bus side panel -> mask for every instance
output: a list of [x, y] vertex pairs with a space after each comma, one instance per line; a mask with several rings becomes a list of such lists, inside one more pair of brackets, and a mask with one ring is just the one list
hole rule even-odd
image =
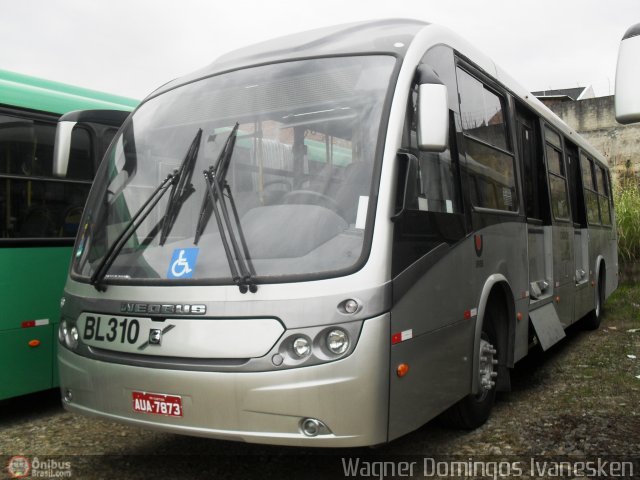
[[[468, 393], [470, 379], [469, 356], [472, 349], [475, 320], [463, 320], [455, 324], [419, 336], [411, 340], [393, 346], [391, 350], [391, 361], [390, 384], [391, 390], [389, 436], [391, 440], [418, 428], [445, 410]], [[400, 363], [409, 364], [409, 372], [404, 378], [397, 375], [396, 370]]]
[[[0, 399], [8, 398], [50, 388], [52, 387], [53, 350], [52, 339], [52, 325], [44, 325], [38, 327], [12, 330], [0, 332], [0, 377]], [[37, 346], [30, 346], [30, 342], [38, 342]]]
[[[54, 360], [57, 325], [59, 321], [59, 306], [70, 256], [70, 247], [47, 247], [45, 248], [8, 248], [0, 249], [0, 284], [5, 302], [4, 307], [0, 315], [0, 357], [2, 361], [0, 388], [0, 399], [7, 398], [57, 386], [57, 366]], [[30, 346], [27, 344], [32, 340], [38, 340]]]
[[[477, 307], [478, 298], [474, 290], [473, 270], [469, 268], [475, 261], [473, 239], [467, 239], [451, 250], [419, 278], [400, 299], [395, 299], [391, 312], [391, 334], [406, 339], [392, 346], [391, 352], [390, 379], [389, 439], [393, 439], [418, 428], [470, 392], [471, 354], [473, 350], [474, 318], [465, 318], [464, 312]], [[400, 379], [395, 371], [401, 362], [409, 365], [409, 373]], [[417, 262], [408, 269], [418, 268]]]
[[575, 272], [574, 253], [573, 249], [574, 245], [574, 229], [572, 225], [563, 223], [553, 225], [553, 234], [552, 238], [553, 246], [553, 282], [554, 280], [553, 291], [555, 296], [556, 308], [560, 321], [565, 328], [574, 321]]

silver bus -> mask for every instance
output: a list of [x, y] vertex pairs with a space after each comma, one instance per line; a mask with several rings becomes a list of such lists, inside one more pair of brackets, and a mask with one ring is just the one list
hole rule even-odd
[[534, 347], [546, 350], [565, 336], [565, 328], [580, 319], [590, 328], [599, 327], [604, 300], [617, 286], [617, 251], [609, 171], [603, 157], [484, 55], [446, 28], [412, 20], [380, 20], [319, 29], [236, 50], [195, 73], [166, 84], [148, 96], [122, 126], [106, 154], [85, 207], [61, 307], [59, 363], [62, 401], [69, 411], [176, 433], [269, 444], [336, 447], [382, 444], [410, 432], [440, 414], [456, 427], [474, 428], [488, 419], [497, 391], [510, 390], [510, 369]]

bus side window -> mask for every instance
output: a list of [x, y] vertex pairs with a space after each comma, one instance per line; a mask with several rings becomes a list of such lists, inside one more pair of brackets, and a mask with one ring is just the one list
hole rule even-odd
[[588, 221], [590, 225], [599, 224], [600, 222], [600, 215], [598, 201], [598, 195], [595, 189], [595, 184], [593, 178], [593, 161], [582, 153], [580, 156], [580, 161], [582, 173], [583, 185], [585, 197]]
[[569, 201], [566, 180], [566, 172], [561, 139], [558, 134], [545, 125], [545, 147], [548, 169], [552, 211], [555, 219], [566, 220], [570, 220]]
[[596, 168], [597, 183], [602, 226], [603, 225], [610, 226], [612, 223], [611, 219], [609, 185], [607, 175], [605, 169], [599, 165]]
[[56, 124], [31, 118], [27, 113], [24, 117], [8, 115], [0, 115], [0, 238], [22, 239], [29, 238], [71, 238], [75, 236], [80, 214], [90, 186], [89, 182], [62, 181], [52, 175], [53, 163], [53, 152]]
[[464, 133], [466, 156], [465, 168], [470, 179], [469, 184], [477, 186], [470, 191], [471, 202], [474, 206], [497, 210], [518, 211], [518, 199], [516, 185], [515, 162], [507, 132], [504, 111], [504, 99], [470, 74], [458, 67], [457, 71], [462, 128]]

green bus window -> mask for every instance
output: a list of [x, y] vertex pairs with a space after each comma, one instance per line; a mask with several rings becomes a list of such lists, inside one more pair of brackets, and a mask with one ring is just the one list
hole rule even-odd
[[76, 234], [84, 202], [91, 184], [77, 184], [66, 182], [39, 180], [24, 180], [12, 178], [2, 178], [2, 194], [0, 194], [0, 238], [73, 238]]
[[53, 149], [56, 125], [7, 115], [0, 115], [0, 174], [32, 176], [48, 176], [52, 175]]

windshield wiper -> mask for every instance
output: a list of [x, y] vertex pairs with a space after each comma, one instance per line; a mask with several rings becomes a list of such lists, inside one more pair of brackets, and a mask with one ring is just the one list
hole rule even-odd
[[[167, 225], [166, 237], [177, 214], [176, 207], [171, 205], [180, 205], [192, 192], [193, 187], [188, 181], [191, 177], [197, 156], [202, 130], [199, 129], [189, 148], [181, 166], [166, 177], [132, 217], [105, 254], [90, 279], [90, 284], [99, 291], [105, 291], [106, 287], [102, 283], [107, 272], [124, 246], [169, 189], [172, 185], [172, 196], [169, 201], [163, 222], [163, 234]], [[173, 214], [168, 224], [166, 218]]]
[[[203, 172], [207, 189], [202, 204], [193, 244], [197, 244], [203, 232], [207, 222], [208, 207], [211, 205], [216, 221], [225, 253], [231, 272], [233, 280], [243, 294], [250, 290], [253, 294], [258, 290], [253, 278], [255, 274], [244, 234], [240, 222], [236, 206], [226, 176], [232, 155], [239, 125], [237, 122], [229, 135], [215, 165]], [[229, 199], [242, 249], [241, 251], [230, 219], [229, 212], [226, 205], [225, 196]]]
[[[212, 172], [216, 177], [216, 178], [224, 180], [226, 176], [226, 168], [223, 176], [221, 171], [220, 166], [225, 163], [226, 158], [230, 159], [235, 146], [236, 134], [239, 127], [239, 123], [236, 123], [226, 139], [222, 149], [216, 161], [215, 166], [210, 167], [209, 170], [204, 172], [205, 176], [205, 180], [208, 184], [208, 172]], [[202, 234], [210, 217], [209, 206], [209, 197], [206, 193], [203, 197], [194, 239], [194, 244], [197, 245]]]
[[159, 245], [163, 246], [173, 226], [181, 208], [184, 203], [195, 190], [190, 180], [194, 170], [200, 146], [203, 129], [198, 130], [178, 171], [178, 175], [173, 179], [171, 191], [164, 216], [160, 236]]
[[106, 289], [102, 282], [107, 272], [128, 240], [139, 227], [153, 209], [168, 190], [168, 188], [176, 179], [179, 174], [179, 170], [175, 170], [165, 178], [135, 214], [131, 218], [123, 230], [113, 243], [100, 262], [90, 279], [90, 284], [94, 286], [98, 291], [105, 291]]

